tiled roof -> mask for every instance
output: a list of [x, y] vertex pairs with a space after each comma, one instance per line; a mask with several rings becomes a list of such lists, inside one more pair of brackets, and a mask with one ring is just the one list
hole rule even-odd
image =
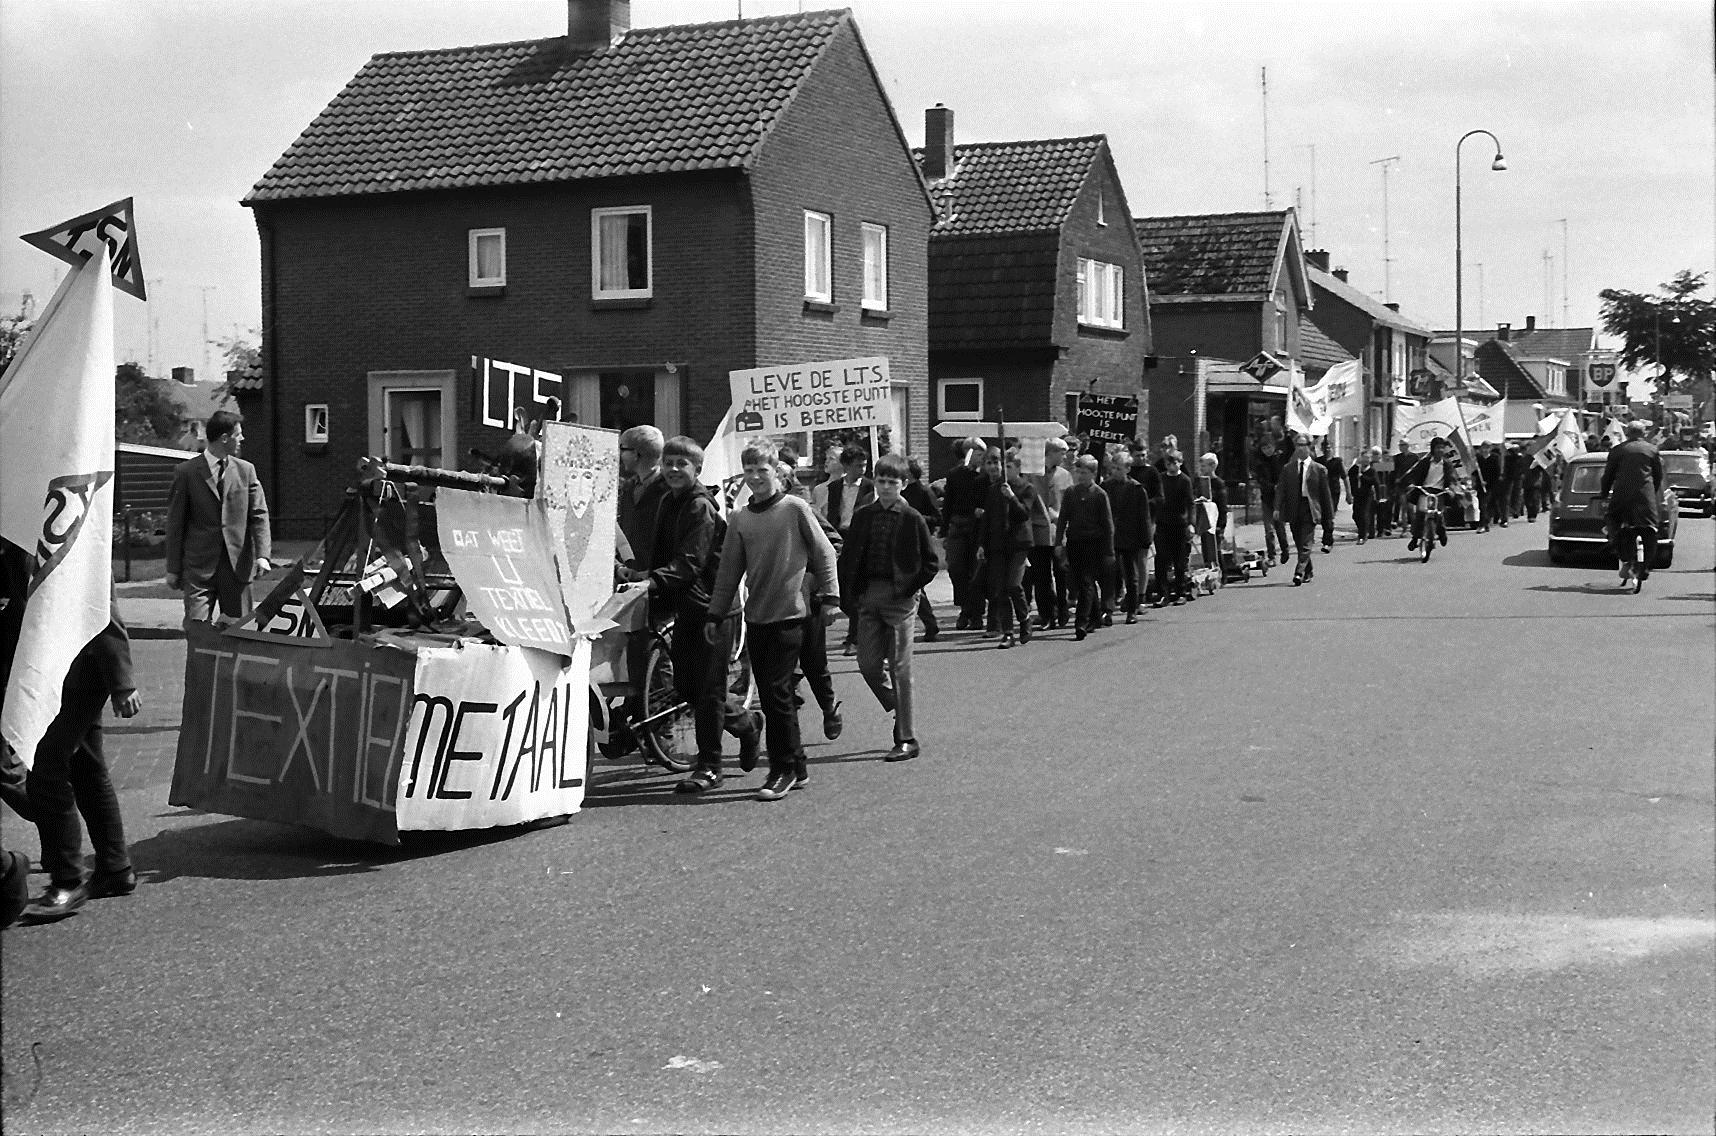
[[1179, 295], [1253, 295], [1269, 293], [1290, 211], [1142, 218], [1134, 218], [1143, 254], [1152, 301]]
[[1596, 341], [1595, 329], [1587, 327], [1543, 329], [1522, 332], [1515, 328], [1507, 342], [1517, 358], [1547, 358], [1559, 359], [1572, 364], [1577, 364], [1579, 354], [1594, 349]]
[[[1107, 143], [1104, 135], [1062, 139], [956, 145], [949, 175], [928, 183], [942, 216], [932, 228], [929, 249], [929, 342], [932, 349], [969, 349], [1051, 343], [1053, 335], [1062, 227]], [[921, 164], [922, 148], [913, 153]]]
[[1491, 339], [1477, 345], [1474, 355], [1474, 363], [1481, 377], [1506, 399], [1544, 400], [1545, 394], [1534, 378], [1517, 361], [1502, 341]]
[[251, 191], [248, 202], [541, 182], [748, 166], [806, 75], [839, 30], [850, 25], [849, 12], [831, 11], [629, 31], [614, 47], [579, 56], [568, 55], [563, 38], [386, 54], [374, 56], [289, 147]]
[[[1103, 134], [1063, 139], [970, 144], [955, 146], [949, 175], [928, 183], [943, 215], [932, 230], [932, 238], [986, 234], [1011, 234], [1057, 228], [1064, 222], [1107, 140]], [[917, 148], [913, 157], [922, 164], [923, 149]]]
[[1338, 343], [1330, 338], [1305, 315], [1301, 314], [1299, 321], [1299, 346], [1298, 357], [1307, 370], [1325, 370], [1351, 360], [1355, 357]]
[[1427, 337], [1431, 336], [1431, 330], [1425, 325], [1419, 324], [1391, 309], [1383, 303], [1329, 273], [1307, 263], [1307, 274], [1313, 286], [1332, 295], [1365, 313], [1376, 323]]

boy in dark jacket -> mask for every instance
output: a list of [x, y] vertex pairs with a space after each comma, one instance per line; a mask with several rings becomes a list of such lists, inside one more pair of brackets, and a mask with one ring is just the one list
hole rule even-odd
[[1182, 606], [1189, 588], [1188, 567], [1190, 545], [1194, 524], [1194, 494], [1191, 478], [1181, 471], [1178, 454], [1166, 457], [1166, 468], [1161, 477], [1162, 487], [1155, 537], [1156, 562], [1155, 575], [1158, 592], [1155, 606], [1159, 607], [1168, 602]]
[[1017, 620], [1021, 643], [1028, 643], [1032, 634], [1023, 583], [1026, 561], [1033, 539], [1031, 519], [1036, 501], [1036, 490], [1021, 476], [1021, 463], [1017, 450], [1009, 450], [1004, 463], [1000, 449], [990, 447], [983, 466], [989, 482], [983, 504], [980, 531], [991, 618], [1002, 637], [999, 647], [1006, 650], [1014, 646], [1013, 626]]
[[[1114, 591], [1119, 593], [1119, 603], [1128, 624], [1135, 623], [1144, 588], [1145, 570], [1152, 533], [1151, 500], [1143, 484], [1130, 475], [1133, 458], [1128, 451], [1120, 450], [1110, 458], [1110, 478], [1102, 483], [1102, 489], [1108, 495], [1113, 518], [1116, 567]], [[1155, 471], [1146, 465], [1154, 484], [1160, 486]]]
[[924, 516], [901, 498], [910, 471], [905, 458], [890, 453], [877, 461], [874, 477], [876, 499], [857, 509], [838, 557], [839, 590], [856, 631], [858, 669], [884, 709], [894, 716], [893, 747], [884, 758], [888, 761], [910, 760], [921, 753], [913, 722], [912, 653], [918, 595], [941, 567]]
[[740, 739], [740, 768], [748, 773], [758, 764], [759, 723], [728, 690], [728, 661], [732, 644], [725, 630], [712, 642], [703, 634], [725, 526], [710, 495], [698, 481], [705, 454], [694, 440], [680, 435], [667, 440], [662, 449], [661, 477], [667, 489], [657, 505], [648, 579], [653, 613], [658, 617], [671, 614], [674, 620], [670, 643], [676, 693], [693, 707], [698, 756], [696, 768], [676, 787], [680, 792], [700, 793], [718, 785], [721, 779], [723, 729]]
[[1075, 640], [1081, 640], [1099, 625], [1104, 606], [1100, 581], [1114, 554], [1114, 523], [1108, 496], [1097, 484], [1098, 463], [1096, 458], [1087, 454], [1079, 457], [1072, 468], [1073, 486], [1064, 493], [1056, 524], [1056, 545], [1064, 547], [1074, 582], [1075, 604]]

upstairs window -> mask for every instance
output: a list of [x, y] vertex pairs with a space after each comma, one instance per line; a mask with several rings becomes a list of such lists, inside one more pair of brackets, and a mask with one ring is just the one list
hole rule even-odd
[[867, 310], [884, 311], [888, 310], [888, 231], [884, 226], [868, 223], [862, 225], [864, 269], [862, 307]]
[[592, 296], [596, 299], [643, 299], [652, 296], [652, 214], [649, 206], [633, 206], [592, 209]]
[[1105, 205], [1105, 200], [1102, 188], [1097, 186], [1096, 207], [1096, 223], [1100, 226], [1106, 226]]
[[1123, 273], [1120, 266], [1091, 259], [1081, 258], [1078, 262], [1078, 319], [1081, 324], [1106, 328], [1120, 329], [1124, 327]]
[[807, 210], [804, 215], [804, 288], [806, 301], [832, 303], [831, 275], [832, 218], [828, 215]]
[[506, 285], [506, 232], [504, 228], [489, 228], [468, 230], [468, 287], [497, 287]]
[[1275, 302], [1275, 346], [1278, 351], [1285, 354], [1290, 352], [1290, 344], [1288, 336], [1288, 317], [1287, 306], [1278, 298]]

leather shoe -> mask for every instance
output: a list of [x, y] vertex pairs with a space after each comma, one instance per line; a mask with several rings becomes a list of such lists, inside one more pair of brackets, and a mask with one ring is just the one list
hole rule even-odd
[[833, 707], [824, 713], [823, 727], [825, 736], [828, 740], [835, 740], [841, 736], [844, 726], [843, 716], [841, 712], [842, 702], [836, 701]]
[[760, 712], [752, 711], [749, 715], [749, 729], [739, 735], [739, 765], [742, 771], [748, 773], [753, 771], [758, 764], [763, 725], [763, 718]]
[[898, 743], [884, 755], [884, 761], [895, 762], [913, 759], [920, 755], [921, 747], [917, 741], [911, 740]]
[[75, 913], [89, 898], [88, 886], [81, 883], [74, 887], [49, 886], [43, 894], [23, 911], [23, 920], [30, 923], [45, 923], [60, 920]]
[[88, 896], [93, 899], [131, 895], [136, 889], [138, 882], [137, 875], [133, 869], [127, 868], [122, 870], [110, 872], [97, 871], [91, 877], [87, 886]]

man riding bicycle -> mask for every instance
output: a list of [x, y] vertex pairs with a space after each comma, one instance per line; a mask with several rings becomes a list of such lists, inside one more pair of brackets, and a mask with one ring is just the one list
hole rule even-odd
[[[1446, 437], [1435, 437], [1431, 442], [1429, 453], [1417, 461], [1405, 475], [1402, 484], [1408, 487], [1407, 498], [1413, 510], [1408, 551], [1418, 550], [1421, 542], [1433, 536], [1443, 546], [1447, 544], [1446, 528], [1442, 513], [1440, 493], [1452, 490], [1456, 484], [1459, 464]], [[1431, 519], [1434, 527], [1430, 532], [1425, 532], [1425, 518]]]
[[1635, 535], [1643, 540], [1644, 554], [1638, 569], [1640, 581], [1647, 579], [1656, 555], [1659, 519], [1659, 499], [1664, 481], [1664, 469], [1658, 449], [1645, 440], [1646, 428], [1644, 422], [1632, 421], [1625, 424], [1626, 441], [1609, 450], [1597, 498], [1609, 501], [1605, 523], [1608, 536], [1618, 558], [1622, 584], [1632, 582], [1632, 545]]

